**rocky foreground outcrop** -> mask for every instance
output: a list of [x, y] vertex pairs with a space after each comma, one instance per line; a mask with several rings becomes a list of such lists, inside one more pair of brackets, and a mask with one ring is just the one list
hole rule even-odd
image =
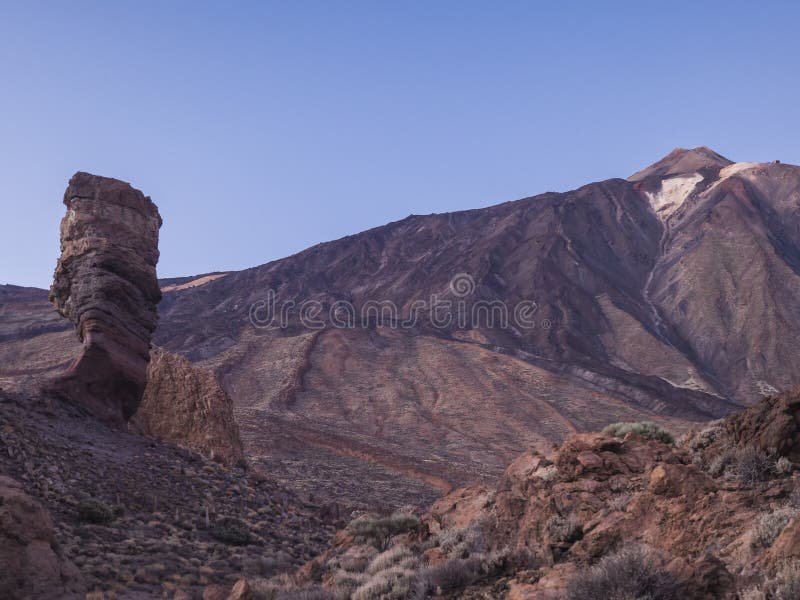
[[64, 559], [57, 550], [54, 525], [50, 515], [40, 503], [24, 492], [20, 484], [9, 477], [0, 476], [0, 596], [6, 600], [48, 598], [82, 598], [85, 591], [80, 573], [72, 563]]
[[122, 181], [80, 172], [72, 177], [64, 197], [67, 212], [61, 223], [61, 251], [49, 297], [59, 313], [73, 322], [83, 346], [79, 356], [65, 374], [50, 384], [48, 390], [82, 407], [100, 419], [115, 424], [126, 422], [136, 411], [145, 388], [151, 336], [158, 322], [156, 308], [161, 296], [156, 274], [156, 265], [159, 257], [158, 236], [162, 221], [156, 206], [149, 197]]
[[207, 457], [229, 466], [244, 460], [244, 454], [238, 427], [234, 419], [232, 402], [211, 373], [193, 366], [183, 357], [159, 348], [154, 348], [151, 353], [151, 359], [148, 369], [148, 382], [139, 408], [131, 422], [143, 433], [196, 451]]
[[[610, 428], [607, 433], [576, 434], [545, 456], [531, 449], [511, 463], [496, 486], [476, 485], [454, 490], [435, 503], [418, 525], [391, 534], [390, 525], [412, 521], [398, 517], [361, 519], [339, 534], [330, 550], [300, 571], [292, 585], [323, 598], [508, 598], [514, 600], [594, 600], [602, 598], [770, 599], [797, 598], [800, 593], [800, 480], [796, 458], [800, 445], [800, 389], [770, 398], [728, 419], [710, 423], [675, 444], [667, 433], [652, 424]], [[278, 585], [282, 582], [252, 582], [257, 589]]]

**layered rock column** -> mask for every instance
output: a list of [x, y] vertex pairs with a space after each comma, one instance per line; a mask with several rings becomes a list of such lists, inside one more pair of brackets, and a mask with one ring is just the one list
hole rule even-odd
[[157, 324], [158, 317], [156, 308], [161, 296], [156, 274], [159, 229], [162, 223], [157, 206], [140, 191], [121, 181], [80, 172], [70, 179], [64, 198], [67, 212], [61, 223], [61, 251], [49, 297], [59, 313], [73, 321], [83, 346], [79, 355], [67, 372], [49, 385], [48, 390], [80, 406], [100, 419], [116, 425], [122, 425], [136, 412], [146, 385], [151, 335]]

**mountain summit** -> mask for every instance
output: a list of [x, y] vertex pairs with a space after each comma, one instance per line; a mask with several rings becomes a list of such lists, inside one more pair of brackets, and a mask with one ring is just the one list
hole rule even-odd
[[677, 148], [665, 157], [657, 162], [629, 177], [628, 181], [634, 182], [644, 180], [650, 177], [666, 178], [671, 176], [718, 170], [733, 164], [730, 160], [706, 147], [702, 146], [692, 149]]

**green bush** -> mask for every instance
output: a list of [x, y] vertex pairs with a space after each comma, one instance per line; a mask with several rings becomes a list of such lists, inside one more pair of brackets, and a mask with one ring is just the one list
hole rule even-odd
[[680, 592], [680, 586], [676, 579], [664, 569], [660, 567], [651, 552], [639, 546], [633, 546], [601, 559], [597, 565], [577, 575], [569, 582], [566, 595], [566, 600], [589, 600], [612, 599], [639, 600], [671, 600], [684, 597]]
[[103, 525], [111, 523], [114, 519], [114, 513], [112, 509], [100, 501], [95, 499], [81, 501], [77, 507], [77, 511], [80, 522]]
[[234, 518], [225, 518], [215, 523], [211, 528], [209, 532], [213, 538], [228, 545], [239, 546], [248, 545], [254, 541], [247, 525], [238, 519]]
[[669, 444], [674, 444], [674, 437], [668, 432], [655, 423], [647, 421], [641, 422], [622, 422], [609, 425], [603, 429], [602, 433], [616, 437], [623, 437], [629, 433], [633, 433], [639, 436]]

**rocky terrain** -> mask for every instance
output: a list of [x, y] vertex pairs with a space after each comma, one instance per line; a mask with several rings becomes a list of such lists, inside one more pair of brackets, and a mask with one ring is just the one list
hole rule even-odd
[[49, 298], [60, 314], [75, 324], [82, 348], [67, 372], [50, 382], [48, 390], [81, 406], [97, 417], [120, 426], [136, 412], [146, 384], [151, 335], [157, 324], [156, 306], [162, 297], [156, 275], [156, 265], [159, 257], [158, 234], [162, 221], [155, 204], [141, 192], [118, 180], [78, 172], [72, 177], [64, 196], [67, 212], [61, 223], [61, 250]]
[[317, 594], [316, 598], [507, 598], [517, 600], [627, 598], [743, 599], [754, 600], [797, 598], [800, 593], [800, 476], [797, 459], [800, 448], [800, 389], [765, 400], [739, 414], [694, 430], [675, 443], [669, 433], [651, 424], [618, 425], [600, 433], [575, 434], [546, 456], [531, 450], [516, 458], [495, 486], [475, 485], [451, 491], [419, 519], [394, 517], [394, 526], [377, 516], [359, 518], [337, 536], [332, 547], [289, 579], [252, 582], [267, 598], [273, 589]]
[[[0, 475], [16, 480], [20, 490], [0, 478], [0, 497], [28, 495], [36, 500], [21, 500], [34, 509], [23, 508], [33, 526], [26, 526], [22, 537], [1, 511], [14, 509], [4, 502], [0, 509], [0, 558], [4, 567], [0, 586], [8, 586], [8, 554], [17, 554], [16, 547], [33, 544], [37, 553], [29, 552], [32, 572], [19, 571], [15, 574], [30, 585], [55, 590], [51, 567], [40, 569], [47, 564], [61, 566], [65, 581], [62, 593], [11, 593], [12, 587], [1, 587], [3, 598], [83, 598], [82, 591], [103, 591], [107, 598], [136, 598], [171, 597], [179, 590], [199, 599], [209, 585], [231, 587], [239, 578], [269, 575], [297, 567], [321, 551], [337, 527], [342, 525], [325, 506], [312, 505], [286, 490], [267, 474], [254, 469], [225, 468], [216, 461], [168, 443], [109, 427], [56, 397], [0, 392]], [[58, 549], [60, 564], [46, 551], [46, 543]], [[10, 537], [16, 545], [1, 542]]]
[[64, 559], [57, 544], [53, 522], [48, 512], [34, 499], [24, 491], [18, 482], [8, 477], [0, 476], [0, 562], [3, 566], [0, 576], [0, 593], [4, 598], [19, 597], [79, 597], [85, 590], [79, 571], [72, 563]]
[[462, 213], [413, 217], [249, 270], [156, 281], [158, 213], [151, 201], [124, 182], [78, 173], [67, 188], [61, 255], [49, 299], [77, 326], [52, 314], [46, 290], [0, 286], [0, 558], [6, 566], [0, 589], [9, 598], [60, 597], [287, 599], [470, 598], [730, 598], [771, 600], [798, 597], [800, 391], [774, 394], [797, 380], [800, 168], [778, 164], [733, 163], [705, 148], [678, 150], [634, 176]]

